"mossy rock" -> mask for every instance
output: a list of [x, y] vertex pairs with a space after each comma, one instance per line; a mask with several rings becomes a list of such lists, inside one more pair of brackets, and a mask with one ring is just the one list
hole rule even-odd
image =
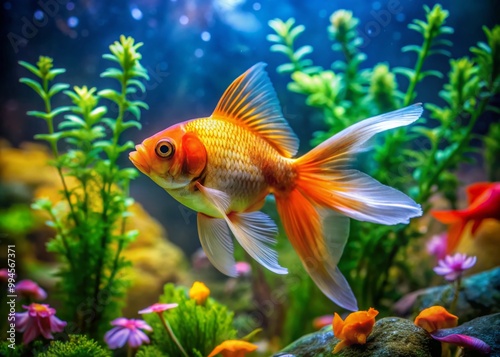
[[[345, 348], [335, 355], [341, 357], [365, 357], [369, 356], [386, 357], [422, 357], [441, 356], [441, 347], [440, 343], [434, 340], [422, 329], [416, 326], [409, 320], [393, 317], [387, 317], [376, 322], [372, 334], [369, 336], [365, 345], [353, 345]], [[333, 334], [330, 326], [317, 332], [304, 336], [291, 344], [273, 357], [290, 357], [331, 357], [335, 345], [340, 342]]]

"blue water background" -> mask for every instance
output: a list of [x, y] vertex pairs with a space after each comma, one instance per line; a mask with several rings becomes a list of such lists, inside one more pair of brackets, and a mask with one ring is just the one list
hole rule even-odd
[[[40, 99], [28, 88], [18, 83], [18, 78], [29, 74], [15, 63], [20, 60], [34, 63], [40, 54], [54, 57], [56, 66], [69, 69], [59, 80], [76, 85], [96, 86], [100, 89], [116, 84], [110, 80], [98, 78], [100, 74], [110, 63], [100, 57], [107, 52], [109, 44], [124, 34], [142, 42], [143, 65], [149, 70], [151, 79], [147, 84], [147, 92], [138, 98], [148, 103], [150, 110], [142, 114], [143, 130], [129, 133], [126, 137], [136, 142], [179, 121], [209, 115], [229, 82], [258, 61], [268, 62], [268, 71], [280, 99], [285, 116], [301, 139], [301, 152], [307, 151], [313, 131], [325, 129], [321, 120], [312, 120], [315, 109], [305, 106], [303, 97], [285, 90], [289, 77], [276, 74], [275, 68], [285, 61], [284, 55], [270, 52], [266, 35], [272, 32], [266, 23], [273, 18], [287, 19], [293, 16], [298, 23], [306, 25], [306, 31], [298, 40], [297, 45], [311, 44], [315, 49], [311, 57], [316, 64], [328, 68], [334, 60], [341, 59], [340, 53], [332, 52], [326, 29], [332, 12], [344, 8], [352, 11], [360, 19], [359, 34], [366, 40], [362, 50], [368, 55], [362, 67], [370, 67], [382, 61], [392, 66], [414, 67], [415, 53], [401, 53], [401, 46], [421, 43], [420, 35], [406, 27], [413, 18], [424, 18], [423, 4], [433, 7], [435, 1], [390, 0], [372, 1], [272, 1], [216, 0], [167, 1], [153, 0], [121, 1], [14, 0], [1, 2], [0, 103], [1, 135], [15, 145], [32, 138], [33, 134], [46, 131], [43, 121], [24, 115], [27, 110], [42, 108]], [[132, 184], [132, 195], [167, 228], [171, 240], [190, 254], [198, 247], [195, 214], [182, 207], [144, 175]], [[450, 38], [454, 44], [451, 51], [454, 58], [467, 55], [470, 47], [484, 38], [481, 26], [491, 27], [499, 21], [500, 7], [498, 1], [467, 1], [448, 0], [438, 2], [451, 12], [447, 23], [456, 30]], [[419, 101], [442, 103], [436, 96], [443, 83], [439, 79], [429, 78], [417, 88]], [[449, 71], [448, 58], [434, 55], [425, 66], [445, 73]], [[405, 90], [407, 82], [399, 77], [400, 89]], [[485, 132], [486, 124], [479, 123], [478, 132]], [[132, 166], [125, 157], [122, 165]]]

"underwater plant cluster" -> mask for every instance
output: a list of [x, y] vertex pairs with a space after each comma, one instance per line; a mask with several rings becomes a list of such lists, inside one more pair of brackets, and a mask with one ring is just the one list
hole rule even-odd
[[[81, 86], [59, 82], [66, 72], [57, 59], [41, 55], [36, 63], [19, 60], [20, 81], [41, 99], [37, 107], [26, 114], [45, 126], [34, 138], [46, 148], [32, 147], [26, 162], [41, 160], [40, 167], [49, 167], [58, 184], [53, 189], [40, 189], [44, 171], [23, 176], [24, 168], [15, 167], [22, 150], [0, 142], [0, 150], [15, 159], [2, 159], [2, 186], [9, 176], [33, 189], [23, 203], [1, 206], [0, 231], [25, 265], [12, 265], [9, 254], [0, 267], [1, 288], [17, 297], [0, 309], [8, 318], [2, 322], [0, 355], [11, 356], [271, 356], [350, 356], [405, 355], [409, 356], [500, 355], [500, 278], [499, 258], [500, 213], [500, 25], [483, 28], [484, 38], [462, 57], [454, 58], [450, 36], [455, 30], [446, 23], [454, 13], [438, 4], [424, 7], [424, 16], [407, 24], [416, 42], [400, 49], [414, 55], [412, 65], [393, 67], [387, 61], [374, 64], [363, 51], [369, 39], [352, 11], [339, 9], [330, 15], [327, 31], [336, 60], [325, 68], [311, 59], [316, 47], [304, 43], [308, 28], [295, 18], [269, 20], [267, 39], [272, 55], [283, 62], [275, 70], [287, 80], [287, 94], [301, 99], [312, 117], [320, 118], [322, 129], [315, 132], [309, 143], [314, 147], [363, 119], [417, 103], [428, 82], [438, 83], [436, 102], [424, 102], [424, 116], [411, 126], [396, 128], [371, 141], [372, 152], [364, 153], [356, 164], [383, 184], [406, 193], [422, 207], [423, 215], [405, 224], [388, 226], [351, 220], [349, 237], [339, 264], [358, 301], [359, 311], [347, 312], [327, 299], [305, 272], [280, 225], [276, 248], [280, 262], [290, 273], [282, 276], [263, 269], [244, 249], [235, 246], [235, 275], [229, 278], [218, 274], [202, 250], [193, 255], [191, 267], [183, 258], [169, 265], [167, 253], [156, 260], [137, 248], [143, 245], [156, 250], [160, 233], [144, 222], [131, 187], [140, 173], [123, 159], [135, 146], [129, 129], [142, 130], [144, 111], [150, 109], [144, 96], [152, 74], [143, 66], [143, 43], [122, 34], [101, 58], [108, 67], [100, 75], [110, 85], [99, 90], [91, 79]], [[448, 73], [432, 68], [434, 57], [447, 58]], [[277, 220], [275, 202], [267, 197], [263, 211]], [[140, 272], [149, 271], [155, 281], [149, 285], [138, 285]], [[158, 278], [165, 267], [180, 273], [173, 278]], [[5, 198], [20, 194], [5, 183]], [[129, 296], [143, 296], [144, 300], [130, 301]]]

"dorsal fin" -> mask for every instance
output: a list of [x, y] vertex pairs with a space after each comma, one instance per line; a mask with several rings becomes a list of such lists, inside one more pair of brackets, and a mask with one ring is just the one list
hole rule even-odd
[[267, 65], [261, 62], [253, 66], [240, 76], [226, 89], [212, 115], [213, 118], [225, 119], [245, 127], [261, 136], [280, 152], [284, 157], [291, 157], [296, 154], [299, 144], [298, 138], [295, 135], [282, 115], [276, 93], [264, 68]]

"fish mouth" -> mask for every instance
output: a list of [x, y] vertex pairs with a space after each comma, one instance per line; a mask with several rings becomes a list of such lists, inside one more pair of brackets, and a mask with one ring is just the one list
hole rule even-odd
[[150, 172], [150, 167], [149, 163], [147, 159], [147, 153], [145, 147], [141, 144], [135, 146], [136, 151], [129, 153], [129, 158], [136, 167], [144, 174], [149, 176]]

